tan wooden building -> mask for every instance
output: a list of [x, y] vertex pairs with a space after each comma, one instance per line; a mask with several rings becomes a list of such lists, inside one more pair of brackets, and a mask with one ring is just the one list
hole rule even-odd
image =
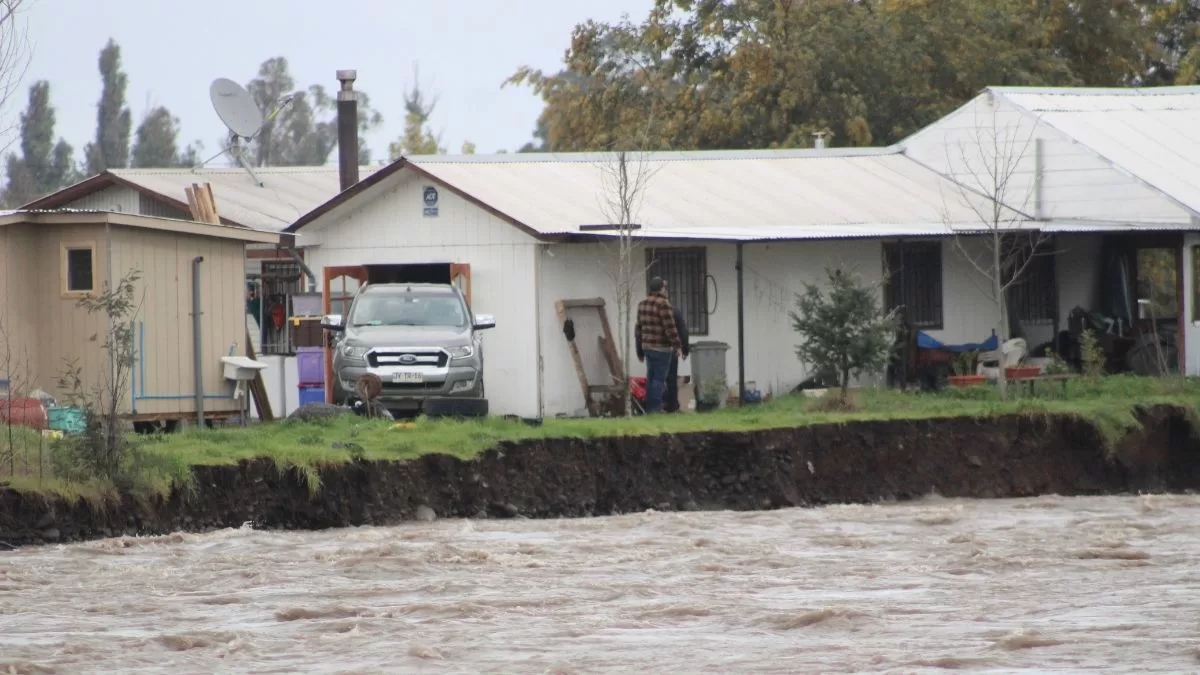
[[0, 211], [0, 374], [20, 396], [39, 388], [62, 400], [58, 382], [69, 359], [76, 359], [86, 384], [94, 386], [106, 375], [107, 359], [103, 344], [108, 319], [101, 313], [90, 313], [78, 305], [80, 298], [116, 285], [132, 270], [141, 272], [135, 295], [140, 307], [133, 318], [136, 360], [129, 386], [121, 393], [122, 411], [137, 421], [195, 419], [193, 303], [193, 261], [201, 256], [200, 273], [202, 375], [205, 416], [219, 417], [235, 414], [242, 404], [233, 399], [233, 383], [223, 379], [221, 356], [246, 354], [246, 246], [277, 243], [279, 235], [241, 227], [100, 211]]

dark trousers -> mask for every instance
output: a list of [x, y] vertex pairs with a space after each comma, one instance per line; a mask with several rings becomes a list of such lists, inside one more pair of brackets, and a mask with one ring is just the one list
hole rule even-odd
[[680, 408], [678, 385], [678, 373], [679, 357], [673, 353], [670, 364], [668, 368], [664, 390], [663, 411], [670, 413], [678, 412]]
[[663, 408], [663, 396], [668, 373], [673, 355], [671, 351], [666, 350], [646, 349], [645, 354], [645, 359], [647, 375], [647, 391], [644, 411], [648, 414], [662, 412]]

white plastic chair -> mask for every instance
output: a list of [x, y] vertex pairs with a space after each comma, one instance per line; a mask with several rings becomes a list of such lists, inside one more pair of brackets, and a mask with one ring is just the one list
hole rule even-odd
[[1028, 349], [1026, 341], [1021, 338], [1014, 338], [1005, 342], [1000, 349], [981, 353], [978, 361], [977, 374], [984, 375], [991, 383], [999, 380], [1002, 368], [1009, 368], [1017, 366], [1025, 359]]

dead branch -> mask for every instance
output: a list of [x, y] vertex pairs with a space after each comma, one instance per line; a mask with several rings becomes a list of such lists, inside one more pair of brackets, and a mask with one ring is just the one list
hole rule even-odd
[[9, 102], [23, 81], [31, 60], [31, 43], [28, 25], [22, 15], [29, 0], [0, 0], [0, 152], [5, 151], [11, 142], [10, 132], [17, 126], [6, 113]]

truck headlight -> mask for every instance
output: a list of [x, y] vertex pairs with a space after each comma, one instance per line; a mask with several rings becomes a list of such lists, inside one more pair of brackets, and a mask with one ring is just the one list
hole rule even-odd
[[367, 347], [356, 346], [348, 344], [343, 344], [340, 348], [341, 354], [346, 358], [356, 360], [360, 360], [364, 359], [367, 351]]
[[447, 348], [447, 351], [452, 359], [465, 359], [471, 357], [474, 353], [474, 348], [470, 345], [463, 345], [454, 347]]

